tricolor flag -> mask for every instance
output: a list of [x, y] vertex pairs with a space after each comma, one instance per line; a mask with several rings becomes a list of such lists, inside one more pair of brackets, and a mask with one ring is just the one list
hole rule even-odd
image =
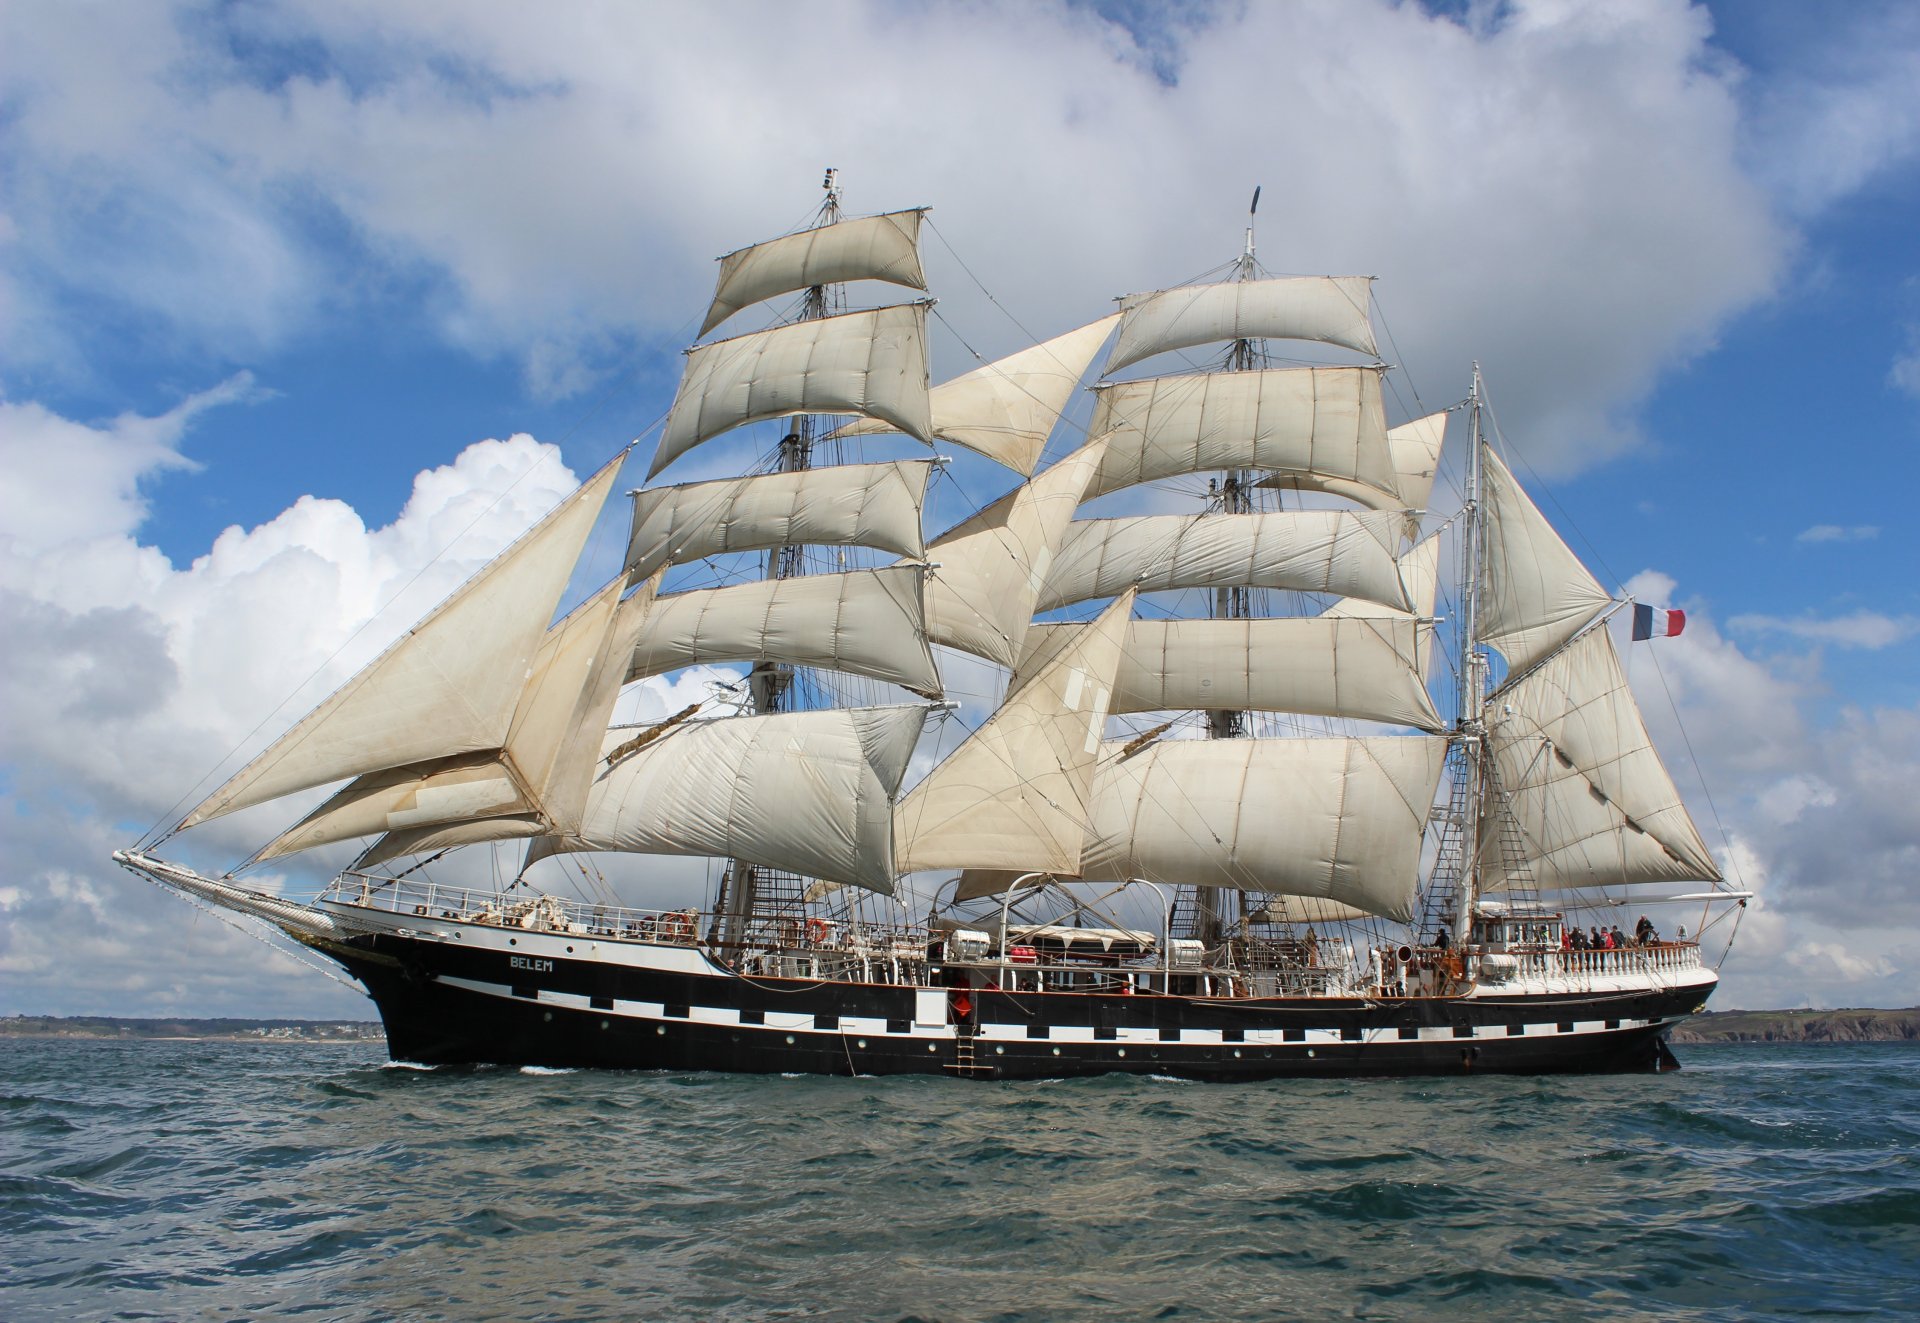
[[1685, 624], [1685, 613], [1677, 609], [1660, 609], [1636, 603], [1634, 607], [1632, 638], [1637, 641], [1661, 637], [1679, 636], [1682, 632]]

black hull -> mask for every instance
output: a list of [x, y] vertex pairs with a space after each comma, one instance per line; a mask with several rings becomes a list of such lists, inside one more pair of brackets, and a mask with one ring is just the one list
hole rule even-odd
[[365, 983], [381, 1010], [392, 1058], [415, 1063], [840, 1075], [944, 1075], [986, 1079], [1056, 1078], [1122, 1072], [1215, 1081], [1318, 1077], [1644, 1072], [1673, 1068], [1664, 1035], [1700, 1005], [1711, 984], [1603, 993], [1368, 1000], [1327, 998], [1241, 999], [941, 988], [737, 976], [683, 948], [670, 952], [683, 968], [522, 956], [384, 934], [324, 948]]

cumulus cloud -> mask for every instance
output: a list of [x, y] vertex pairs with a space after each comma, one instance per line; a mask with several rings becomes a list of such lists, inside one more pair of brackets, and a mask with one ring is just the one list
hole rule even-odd
[[[1397, 358], [1443, 401], [1464, 388], [1469, 350], [1486, 365], [1506, 422], [1538, 463], [1581, 464], [1633, 440], [1621, 413], [1668, 365], [1710, 343], [1717, 324], [1770, 291], [1789, 243], [1736, 159], [1738, 74], [1710, 55], [1706, 15], [1675, 0], [1634, 0], [1600, 9], [1535, 0], [1450, 19], [1409, 4], [1227, 5], [1138, 34], [1082, 6], [905, 7], [847, 0], [799, 8], [572, 6], [563, 18], [518, 8], [313, 4], [231, 9], [145, 7], [107, 36], [80, 10], [14, 11], [10, 47], [21, 52], [9, 132], [16, 270], [18, 318], [50, 330], [59, 299], [107, 295], [193, 348], [245, 353], [344, 309], [364, 313], [398, 291], [426, 301], [443, 334], [473, 349], [514, 354], [540, 391], [579, 390], [637, 337], [656, 348], [684, 342], [704, 301], [713, 255], [804, 221], [820, 166], [841, 166], [854, 209], [934, 203], [937, 235], [928, 245], [944, 319], [986, 354], [1090, 319], [1114, 293], [1180, 281], [1235, 257], [1246, 194], [1265, 183], [1261, 255], [1271, 269], [1374, 272]], [[805, 116], [793, 114], [791, 70], [813, 58], [859, 75], [810, 85]], [[976, 272], [1023, 324], [1016, 327], [972, 288]], [[50, 333], [19, 340], [56, 357], [77, 347]], [[1290, 76], [1272, 77], [1271, 52], [1288, 51]], [[948, 340], [942, 376], [967, 367]]]
[[[9, 885], [0, 900], [0, 974], [23, 993], [63, 984], [66, 1009], [99, 1009], [102, 997], [169, 1010], [242, 986], [244, 968], [275, 961], [229, 930], [119, 874], [107, 855], [182, 809], [196, 776], [205, 789], [391, 641], [396, 634], [493, 556], [575, 484], [557, 451], [524, 435], [475, 443], [448, 464], [419, 473], [406, 506], [388, 526], [369, 528], [344, 504], [306, 497], [259, 526], [228, 528], [205, 555], [181, 567], [139, 540], [142, 477], [181, 464], [177, 443], [198, 412], [249, 397], [252, 384], [237, 378], [158, 417], [123, 417], [91, 426], [34, 406], [13, 407], [7, 417], [6, 445], [27, 460], [8, 492], [28, 513], [17, 536], [0, 539], [0, 636], [7, 639], [7, 663], [0, 671], [0, 745], [8, 770], [0, 861]], [[260, 815], [287, 810], [265, 806], [218, 822], [180, 842], [189, 859], [227, 867], [264, 839]], [[299, 995], [269, 972], [263, 996], [230, 1002], [262, 1008]], [[318, 874], [298, 867], [287, 884], [310, 889]], [[204, 957], [205, 969], [181, 963], [189, 948]]]

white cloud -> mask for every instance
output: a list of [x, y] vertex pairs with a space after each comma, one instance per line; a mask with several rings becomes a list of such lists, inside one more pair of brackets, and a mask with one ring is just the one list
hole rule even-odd
[[[1705, 15], [1675, 0], [1627, 0], [1601, 9], [1535, 0], [1462, 24], [1405, 4], [1248, 5], [1155, 31], [1151, 53], [1088, 9], [1045, 6], [900, 7], [852, 1], [794, 8], [571, 6], [563, 16], [516, 8], [318, 4], [173, 14], [150, 6], [105, 40], [88, 14], [56, 8], [15, 13], [12, 49], [30, 52], [10, 123], [16, 262], [61, 281], [19, 280], [20, 318], [45, 330], [69, 295], [122, 299], [191, 348], [247, 353], [347, 304], [365, 311], [398, 286], [425, 292], [445, 335], [475, 350], [512, 352], [540, 391], [578, 390], [631, 334], [659, 348], [684, 342], [703, 303], [714, 254], [804, 220], [820, 166], [841, 166], [854, 209], [932, 202], [940, 236], [927, 245], [944, 315], [985, 353], [1022, 339], [947, 255], [944, 238], [1036, 335], [1086, 321], [1116, 292], [1181, 280], [1233, 257], [1250, 186], [1267, 185], [1261, 254], [1272, 269], [1374, 271], [1398, 357], [1440, 401], [1464, 388], [1469, 347], [1486, 365], [1508, 429], [1536, 462], [1583, 463], [1633, 440], [1619, 413], [1671, 363], [1709, 343], [1720, 321], [1771, 291], [1788, 243], [1737, 162], [1737, 76], [1710, 55]], [[791, 71], [813, 59], [849, 74], [809, 84], [805, 114], [796, 114]], [[50, 333], [19, 342], [70, 355], [76, 343]], [[1288, 52], [1288, 77], [1274, 77], [1273, 51]], [[945, 341], [943, 375], [965, 367]]]
[[1856, 542], [1876, 539], [1881, 531], [1878, 526], [1866, 525], [1845, 526], [1828, 524], [1810, 526], [1796, 535], [1794, 540], [1801, 543]]
[[1815, 642], [1830, 643], [1843, 647], [1874, 650], [1900, 643], [1920, 632], [1920, 618], [1909, 616], [1892, 616], [1864, 609], [1843, 616], [1821, 619], [1811, 617], [1785, 618], [1745, 613], [1728, 619], [1728, 627], [1738, 632], [1781, 633]]
[[[25, 535], [0, 540], [0, 637], [6, 638], [6, 665], [0, 668], [0, 752], [8, 769], [0, 863], [10, 887], [0, 909], [0, 971], [17, 997], [60, 999], [65, 1009], [179, 1009], [228, 995], [228, 1008], [296, 1004], [308, 972], [289, 966], [294, 982], [280, 983], [279, 963], [228, 930], [121, 874], [107, 859], [148, 825], [178, 811], [195, 778], [261, 744], [495, 554], [574, 484], [557, 451], [523, 436], [472, 444], [450, 464], [420, 473], [404, 510], [386, 527], [368, 529], [345, 504], [305, 497], [261, 526], [226, 529], [206, 555], [181, 568], [138, 540], [141, 477], [180, 464], [177, 443], [197, 412], [248, 397], [251, 386], [241, 377], [155, 418], [125, 417], [91, 427], [35, 406], [7, 406], [7, 445], [26, 458], [18, 489]], [[224, 819], [180, 842], [187, 855], [229, 865], [264, 839], [259, 816], [270, 807]], [[262, 996], [239, 996], [247, 969], [265, 965]], [[186, 949], [199, 957], [190, 980], [181, 971]], [[297, 890], [315, 879], [299, 868]]]

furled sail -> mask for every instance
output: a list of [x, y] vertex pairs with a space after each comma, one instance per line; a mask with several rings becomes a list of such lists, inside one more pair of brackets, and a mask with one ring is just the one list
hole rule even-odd
[[688, 363], [648, 476], [652, 477], [692, 447], [739, 426], [764, 419], [807, 413], [848, 413], [877, 418], [922, 441], [931, 443], [925, 327], [925, 303], [894, 306], [804, 321], [701, 346], [688, 351]]
[[1324, 342], [1376, 357], [1377, 349], [1369, 315], [1370, 276], [1316, 276], [1202, 284], [1128, 296], [1121, 301], [1122, 325], [1102, 374], [1107, 376], [1139, 360], [1167, 351], [1235, 339], [1291, 339]]
[[548, 633], [526, 679], [502, 748], [371, 772], [355, 779], [254, 856], [260, 861], [350, 838], [485, 818], [527, 815], [550, 831], [572, 831], [582, 810], [599, 745], [654, 585], [649, 583], [625, 603], [619, 599], [624, 580], [615, 579]]
[[1123, 742], [1110, 742], [1095, 778], [1092, 821], [1080, 872], [1089, 881], [1143, 880], [1323, 898], [1395, 920], [1409, 920], [1418, 879], [1422, 837], [1444, 765], [1446, 740], [1432, 737], [1374, 737], [1350, 739], [1179, 740], [1162, 742], [1123, 758]]
[[939, 566], [926, 584], [927, 634], [932, 641], [1011, 667], [1015, 663], [1039, 593], [1087, 481], [1100, 462], [1105, 442], [1095, 439], [934, 540], [926, 556]]
[[1612, 604], [1612, 600], [1551, 526], [1491, 447], [1483, 448], [1485, 483], [1485, 542], [1479, 640], [1501, 651], [1512, 676], [1518, 676], [1574, 636]]
[[1490, 891], [1516, 886], [1544, 889], [1720, 879], [1719, 871], [1651, 742], [1606, 628], [1595, 628], [1510, 687], [1489, 708], [1489, 747], [1506, 810], [1518, 824], [1524, 859], [1507, 859], [1500, 846], [1500, 816], [1497, 810], [1483, 818], [1482, 887]]
[[1381, 392], [1382, 367], [1294, 368], [1148, 378], [1100, 386], [1089, 433], [1108, 436], [1107, 454], [1087, 493], [1086, 500], [1134, 484], [1200, 471], [1231, 469], [1295, 470], [1367, 489], [1384, 509], [1404, 507], [1388, 438]]
[[924, 291], [926, 284], [918, 247], [919, 231], [926, 209], [914, 209], [846, 220], [805, 230], [735, 251], [721, 258], [715, 296], [699, 332], [702, 336], [741, 309], [752, 304], [809, 287], [860, 280], [877, 280]]
[[[690, 723], [608, 767], [592, 787], [580, 831], [565, 838], [545, 838], [529, 852], [529, 863], [548, 853], [588, 850], [724, 857], [892, 895], [894, 877], [893, 802], [928, 709], [902, 705], [775, 714]], [[610, 731], [606, 749], [613, 751], [631, 731]]]
[[635, 680], [687, 666], [725, 660], [776, 661], [870, 676], [930, 697], [940, 694], [940, 681], [928, 647], [922, 590], [923, 566], [905, 564], [869, 570], [765, 580], [659, 596], [654, 602], [632, 655], [626, 679]]
[[418, 624], [196, 807], [179, 825], [183, 829], [245, 807], [311, 787], [378, 770], [500, 747], [511, 723], [527, 671], [593, 525], [616, 479], [625, 454], [611, 461]]
[[[1120, 315], [1112, 315], [976, 369], [931, 389], [932, 428], [936, 436], [980, 453], [1026, 476], [1034, 473], [1047, 439], [1099, 347]], [[835, 431], [834, 437], [891, 431], [884, 423], [860, 419]]]
[[1115, 594], [1130, 586], [1142, 591], [1197, 587], [1242, 586], [1287, 589], [1363, 597], [1403, 609], [1408, 605], [1394, 556], [1401, 535], [1401, 520], [1396, 512], [1305, 511], [1226, 515], [1206, 514], [1089, 519], [1069, 525], [1035, 608], [1040, 611]]
[[[1433, 707], [1419, 669], [1423, 628], [1411, 614], [1399, 616], [1138, 620], [1129, 623], [1114, 681], [1112, 713], [1190, 709], [1273, 711], [1377, 721], [1437, 732], [1446, 724]], [[1043, 666], [1083, 624], [1033, 624], [1010, 690], [1018, 690], [1022, 676]]]
[[1134, 596], [1126, 591], [1016, 694], [1010, 696], [977, 730], [902, 799], [894, 817], [901, 872], [940, 868], [1003, 868], [1076, 873], [1088, 817], [1087, 804], [1094, 759], [1100, 748], [1122, 637]]
[[815, 468], [635, 491], [626, 569], [634, 579], [644, 579], [663, 566], [723, 554], [798, 544], [872, 546], [918, 560], [924, 551], [922, 513], [932, 462], [925, 459]]
[[1387, 430], [1387, 446], [1395, 476], [1389, 490], [1340, 477], [1295, 469], [1279, 471], [1259, 481], [1256, 486], [1286, 490], [1326, 492], [1371, 508], [1420, 510], [1428, 508], [1449, 414], [1442, 411]]

